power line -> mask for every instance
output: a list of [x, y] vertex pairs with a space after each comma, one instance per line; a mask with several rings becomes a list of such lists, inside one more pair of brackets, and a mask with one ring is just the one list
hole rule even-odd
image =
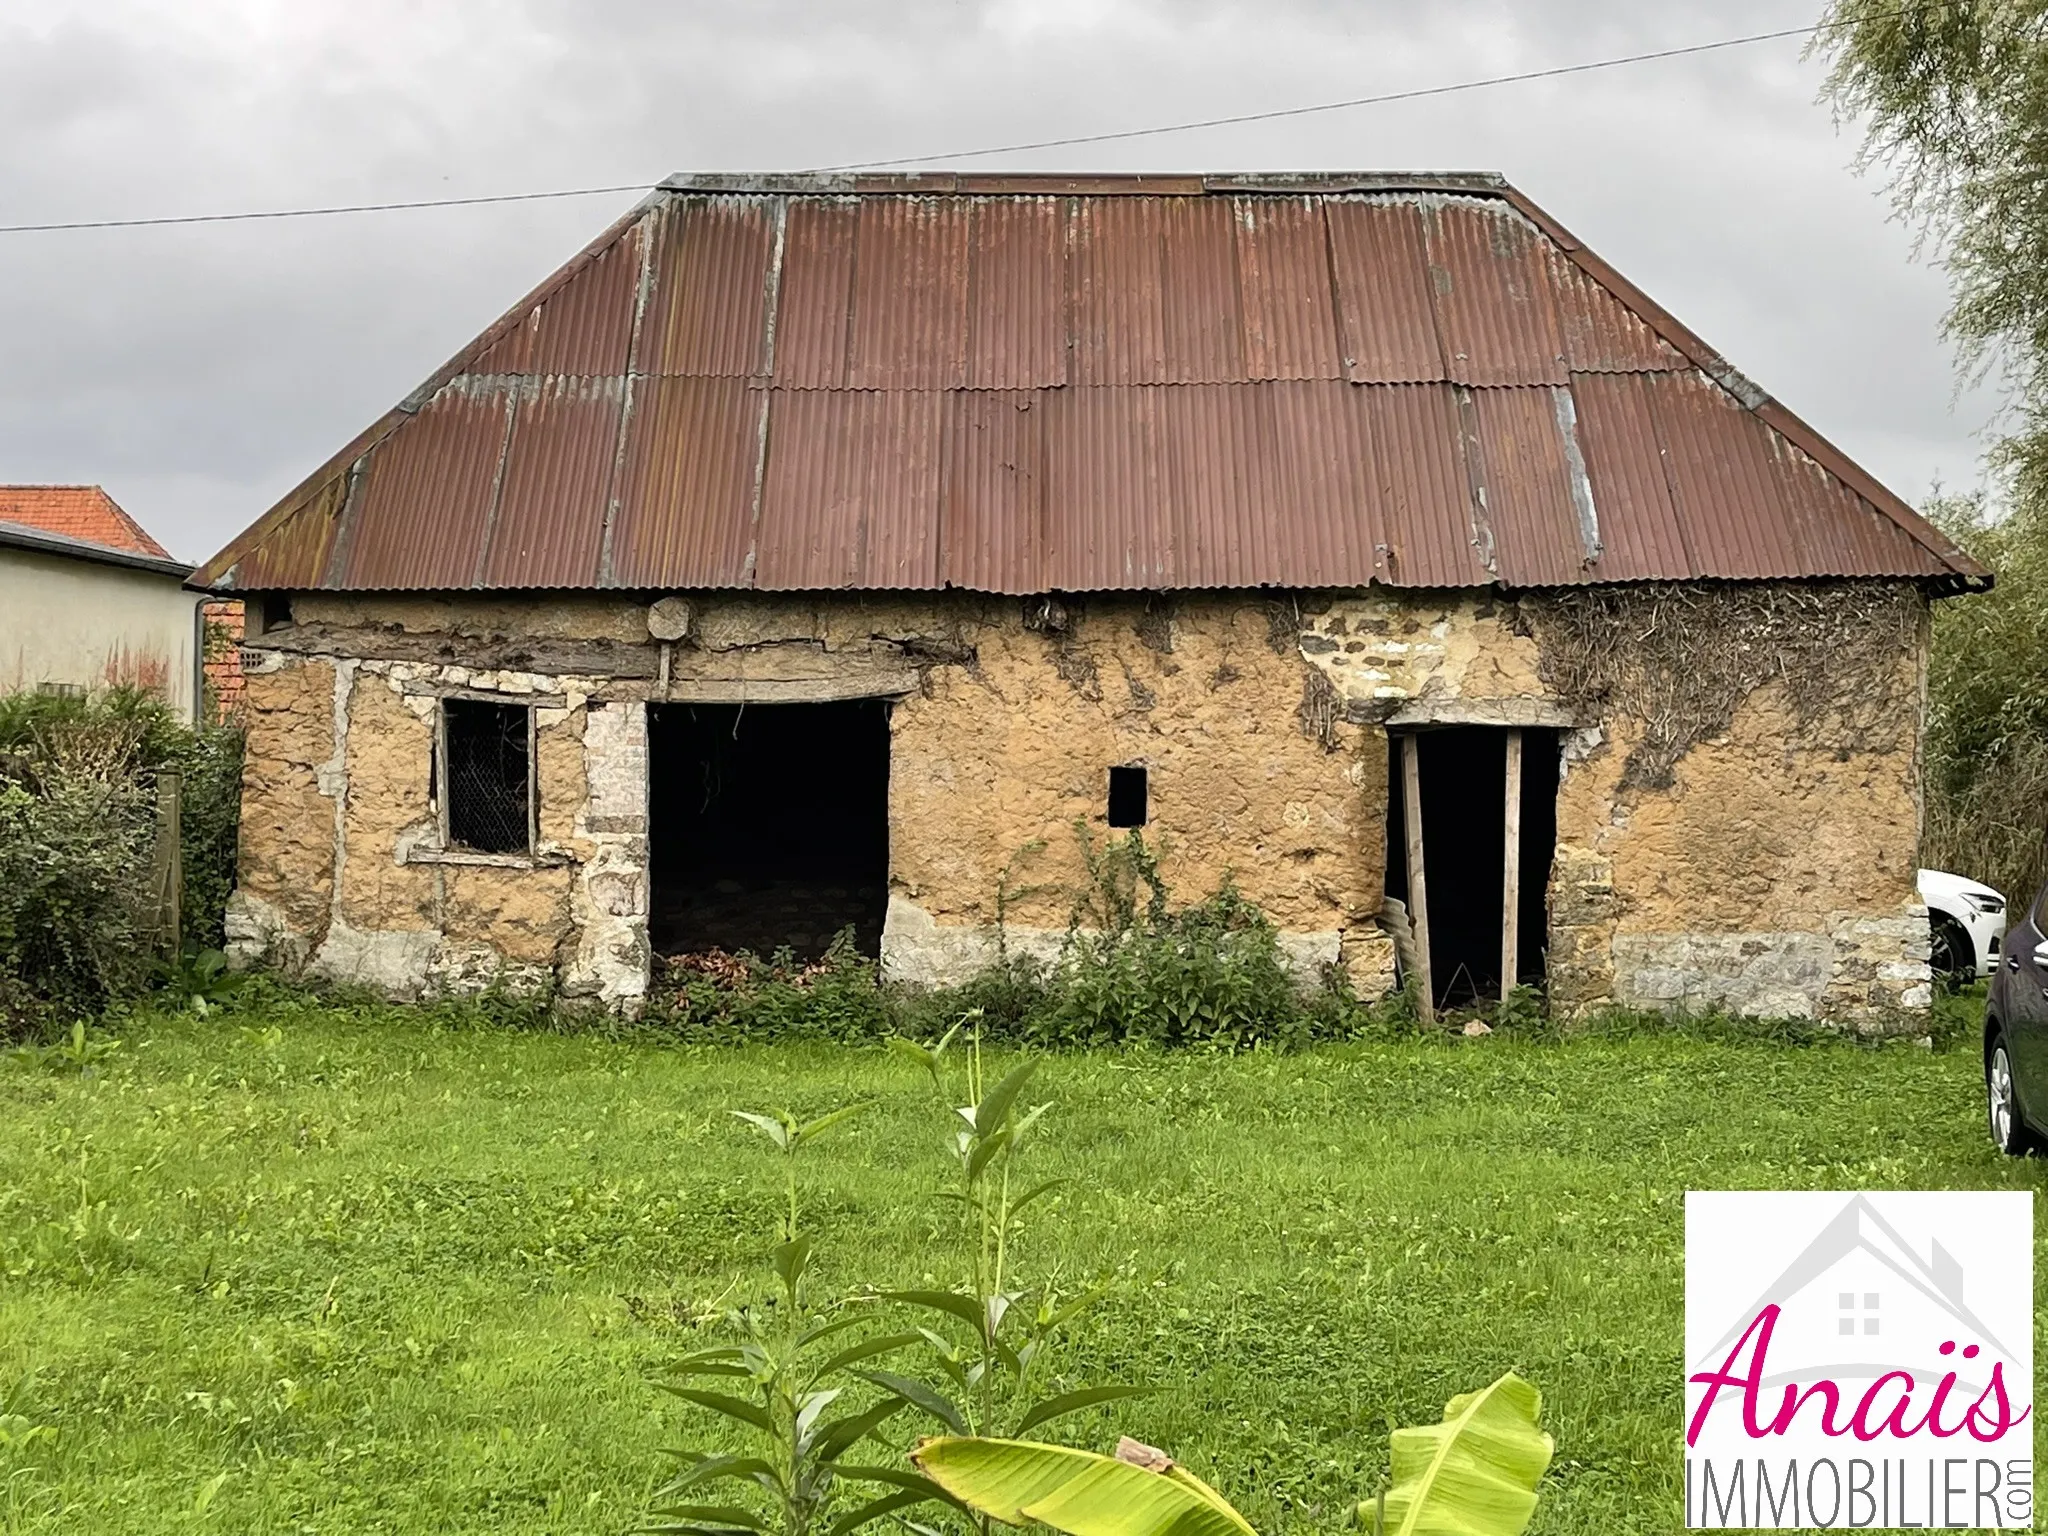
[[437, 199], [173, 216], [38, 223], [0, 226], [0, 234], [164, 226], [319, 217], [352, 214], [512, 203], [629, 193], [646, 193], [650, 184], [642, 182], [625, 185]]
[[[1185, 121], [1171, 124], [885, 160], [875, 160], [817, 168], [822, 171], [846, 171], [928, 164], [993, 154], [1020, 152], [1117, 141], [1185, 131], [1285, 119], [1373, 105], [1423, 99], [1496, 86], [1555, 78], [1640, 63], [1658, 61], [1810, 35], [1829, 25], [1822, 23], [1624, 56], [1304, 106]], [[1912, 6], [1891, 15], [1943, 8], [1959, 0], [1936, 0], [1932, 4]]]
[[[822, 173], [892, 168], [954, 161], [990, 155], [1099, 144], [1212, 128], [1295, 118], [1374, 105], [1411, 101], [1518, 83], [1557, 78], [1642, 63], [1655, 62], [1812, 35], [1827, 29], [1826, 22], [1677, 47], [1310, 105], [1207, 118], [1154, 126], [812, 168]], [[149, 227], [287, 219], [554, 200], [646, 191], [648, 183], [452, 198], [190, 215], [0, 225], [0, 234]], [[1947, 8], [1962, 0], [1932, 0], [1860, 20], [1873, 20]]]

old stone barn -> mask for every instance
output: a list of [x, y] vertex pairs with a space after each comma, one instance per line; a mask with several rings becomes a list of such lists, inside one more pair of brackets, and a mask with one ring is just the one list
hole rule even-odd
[[844, 926], [898, 978], [956, 979], [988, 958], [1000, 898], [1011, 943], [1044, 948], [1067, 928], [1083, 851], [1141, 827], [1177, 897], [1197, 899], [1228, 879], [1272, 917], [1301, 968], [1342, 959], [1362, 989], [1391, 983], [1390, 896], [1411, 908], [1439, 1003], [1540, 981], [1557, 1006], [1707, 1006], [1868, 1022], [1927, 1005], [1926, 920], [1914, 892], [1928, 602], [1988, 580], [1937, 532], [1512, 188], [1492, 177], [683, 177], [665, 183], [222, 551], [196, 579], [249, 600], [246, 776], [236, 955], [410, 995], [555, 974], [565, 994], [633, 1007], [661, 953], [715, 945], [814, 952]]

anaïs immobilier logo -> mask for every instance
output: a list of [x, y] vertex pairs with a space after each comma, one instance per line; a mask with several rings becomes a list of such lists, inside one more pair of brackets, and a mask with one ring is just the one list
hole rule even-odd
[[2033, 1197], [2009, 1192], [1932, 1193], [1693, 1192], [1686, 1202], [1686, 1525], [1690, 1528], [2030, 1529], [2033, 1521]]

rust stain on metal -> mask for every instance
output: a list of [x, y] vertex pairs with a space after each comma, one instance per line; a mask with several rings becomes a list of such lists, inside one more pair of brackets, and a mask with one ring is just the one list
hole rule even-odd
[[1587, 469], [1596, 503], [1602, 509], [1603, 575], [1620, 571], [1635, 579], [1684, 579], [1699, 569], [1679, 520], [1649, 397], [1652, 382], [1647, 376], [1624, 374], [1575, 375], [1571, 390]]
[[1552, 294], [1534, 231], [1501, 204], [1470, 199], [1441, 199], [1425, 204], [1424, 226], [1435, 289], [1436, 314], [1448, 373], [1453, 382], [1477, 386], [1560, 384], [1566, 382], [1563, 342], [1552, 306]]
[[1045, 197], [983, 199], [973, 203], [964, 384], [974, 390], [1012, 390], [1064, 385], [1067, 381], [1067, 323], [1064, 275], [1066, 218], [1063, 201]]
[[1431, 273], [1427, 260], [1420, 205], [1413, 201], [1382, 202], [1343, 197], [1325, 205], [1333, 274], [1342, 313], [1346, 376], [1356, 384], [1438, 382], [1447, 377], [1437, 331]]
[[229, 589], [683, 588], [1059, 591], [1253, 587], [1550, 585], [1701, 577], [1898, 576], [1950, 587], [1982, 583], [1981, 568], [1509, 186], [1489, 176], [1050, 177], [954, 175], [674, 177], [314, 474], [193, 578]]
[[624, 389], [622, 378], [557, 377], [530, 381], [515, 409], [497, 509], [481, 572], [474, 584], [482, 587], [585, 588], [597, 585], [600, 545]]
[[[474, 381], [458, 380], [443, 388], [411, 421], [372, 452], [344, 518], [350, 522], [348, 559], [337, 585], [343, 589], [460, 589], [472, 585], [494, 505], [519, 380], [493, 376]], [[308, 571], [310, 579], [290, 584], [314, 586], [319, 576]]]
[[631, 424], [614, 534], [614, 566], [617, 583], [626, 588], [662, 586], [673, 570], [700, 572], [696, 585], [721, 588], [742, 584], [746, 567], [757, 456], [754, 433], [763, 392], [734, 379], [663, 378], [645, 381]]
[[1333, 379], [1341, 377], [1327, 237], [1321, 203], [1310, 197], [1243, 197], [1235, 200], [1237, 257], [1243, 309], [1247, 376], [1252, 379]]

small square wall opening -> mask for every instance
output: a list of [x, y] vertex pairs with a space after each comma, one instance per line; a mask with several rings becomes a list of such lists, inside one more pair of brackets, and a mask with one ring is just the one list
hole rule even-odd
[[1141, 765], [1122, 765], [1110, 767], [1107, 818], [1111, 828], [1136, 828], [1146, 825], [1149, 815], [1148, 792], [1148, 769]]
[[442, 775], [448, 844], [481, 853], [514, 854], [530, 851], [532, 825], [530, 711], [523, 706], [464, 699], [443, 700], [441, 751], [437, 755]]
[[263, 593], [254, 599], [254, 623], [248, 626], [252, 634], [260, 635], [292, 625], [294, 621], [292, 599], [289, 593]]

